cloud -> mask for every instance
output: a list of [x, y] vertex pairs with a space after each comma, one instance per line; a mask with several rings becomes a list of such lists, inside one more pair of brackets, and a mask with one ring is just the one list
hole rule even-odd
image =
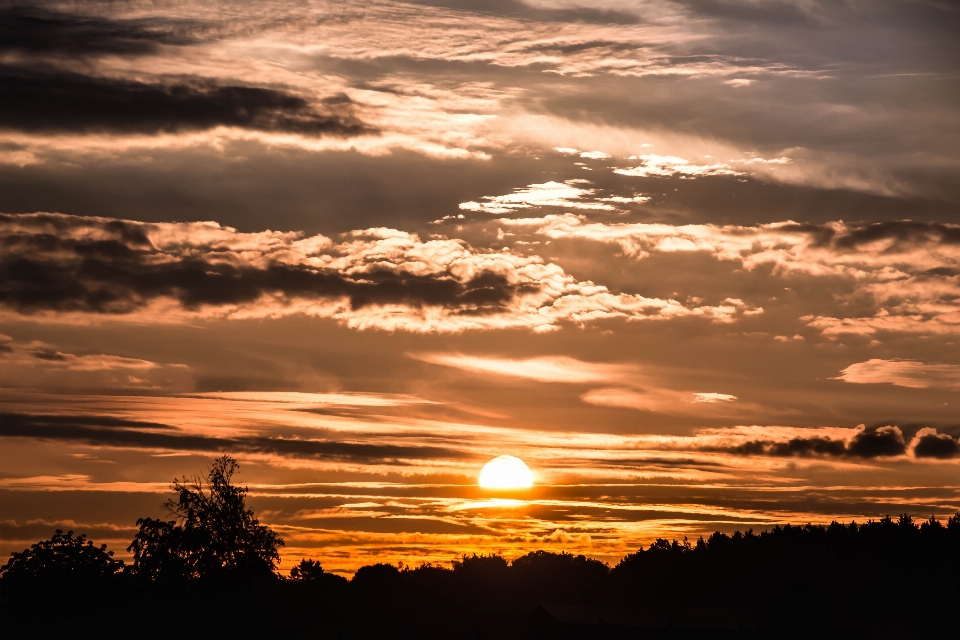
[[790, 437], [786, 440], [770, 440], [764, 439], [752, 440], [729, 446], [705, 446], [705, 450], [724, 451], [741, 455], [763, 455], [776, 457], [807, 456], [845, 457], [866, 459], [903, 456], [907, 451], [907, 445], [904, 440], [902, 431], [897, 426], [886, 426], [871, 430], [865, 430], [861, 425], [848, 439], [843, 439], [819, 435]]
[[593, 405], [641, 410], [655, 410], [661, 406], [659, 399], [633, 389], [625, 388], [603, 388], [590, 390], [581, 396], [582, 401]]
[[175, 363], [160, 363], [147, 360], [100, 353], [77, 354], [64, 351], [53, 345], [40, 341], [18, 342], [0, 333], [0, 386], [11, 388], [66, 388], [135, 389], [140, 390], [164, 388], [171, 391], [190, 386], [190, 371], [186, 365]]
[[63, 353], [55, 347], [40, 341], [32, 341], [28, 343], [17, 343], [8, 336], [0, 333], [0, 358], [6, 363], [18, 366], [40, 365], [48, 367], [61, 367], [79, 372], [88, 372], [118, 370], [143, 371], [163, 366], [147, 360], [104, 354], [83, 354]]
[[0, 7], [0, 53], [55, 54], [77, 56], [89, 56], [95, 54], [104, 54], [130, 56], [156, 53], [161, 45], [184, 45], [197, 43], [199, 39], [185, 33], [187, 23], [168, 20], [113, 20], [102, 17], [61, 12], [41, 7], [13, 6]]
[[693, 178], [703, 176], [715, 176], [719, 175], [738, 176], [743, 174], [732, 169], [726, 164], [696, 165], [683, 158], [671, 156], [663, 156], [649, 154], [640, 156], [643, 164], [635, 167], [623, 169], [615, 169], [613, 173], [635, 177], [667, 177], [679, 174], [684, 177]]
[[588, 390], [580, 396], [580, 401], [596, 406], [622, 408], [644, 411], [654, 411], [673, 415], [706, 414], [715, 415], [722, 412], [721, 407], [704, 405], [726, 404], [737, 399], [734, 395], [719, 393], [695, 393], [664, 388], [655, 376], [645, 373], [636, 365], [589, 362], [565, 356], [547, 356], [519, 359], [466, 355], [459, 353], [416, 353], [409, 356], [417, 360], [455, 368], [488, 378], [501, 379], [504, 383], [513, 377], [549, 383], [617, 385]]
[[456, 368], [470, 372], [497, 376], [516, 377], [545, 382], [574, 383], [609, 383], [629, 379], [638, 376], [637, 368], [631, 365], [592, 363], [564, 356], [548, 356], [522, 359], [470, 356], [459, 354], [433, 353], [410, 354], [415, 359], [434, 364]]
[[[736, 261], [749, 270], [761, 265], [772, 265], [779, 273], [804, 273], [812, 275], [870, 275], [871, 271], [887, 270], [886, 281], [896, 282], [900, 275], [951, 277], [960, 273], [960, 225], [904, 221], [852, 224], [840, 221], [821, 224], [810, 224], [787, 221], [753, 226], [700, 224], [678, 225], [635, 223], [590, 223], [584, 217], [569, 213], [534, 219], [507, 220], [503, 223], [536, 227], [538, 232], [552, 238], [576, 238], [619, 244], [626, 255], [641, 260], [655, 253], [705, 252], [720, 260]], [[902, 274], [890, 269], [904, 270]]]
[[698, 403], [707, 403], [728, 402], [737, 400], [737, 396], [720, 393], [707, 392], [705, 393], [695, 393], [693, 402]]
[[918, 431], [912, 445], [913, 455], [917, 458], [925, 458], [948, 459], [960, 457], [960, 440], [954, 440], [949, 434], [938, 434], [935, 428], [925, 428]]
[[902, 455], [906, 450], [906, 445], [904, 441], [902, 432], [897, 426], [885, 426], [872, 431], [864, 430], [857, 434], [847, 445], [847, 454], [863, 458], [872, 458], [882, 456], [893, 456]]
[[[660, 387], [653, 378], [635, 377], [629, 380], [625, 379], [618, 381], [625, 386], [594, 389], [581, 395], [581, 399], [584, 403], [600, 406], [657, 412], [672, 415], [719, 415], [727, 412], [727, 408], [723, 406], [738, 400], [737, 396], [722, 393], [682, 391]], [[752, 405], [748, 407], [739, 406], [737, 410], [755, 410], [759, 407]]]
[[511, 213], [513, 210], [547, 206], [597, 210], [613, 210], [614, 206], [596, 202], [582, 202], [581, 198], [592, 195], [595, 190], [575, 186], [587, 181], [579, 180], [568, 180], [563, 183], [552, 181], [540, 184], [532, 184], [524, 189], [516, 189], [513, 193], [499, 196], [487, 196], [483, 198], [484, 202], [466, 202], [459, 205], [459, 209], [496, 214]]
[[358, 329], [454, 332], [471, 329], [524, 328], [540, 331], [556, 329], [564, 322], [584, 323], [613, 317], [634, 321], [700, 317], [724, 324], [758, 311], [738, 301], [726, 300], [715, 307], [613, 292], [590, 281], [579, 281], [539, 257], [470, 249], [463, 241], [439, 239], [422, 242], [418, 236], [386, 228], [352, 232], [339, 245], [325, 237], [279, 232], [241, 233], [214, 223], [143, 223], [56, 214], [0, 215], [0, 305], [18, 314], [45, 317], [84, 316], [148, 318], [152, 321], [213, 316], [239, 318], [277, 317], [295, 314], [332, 318]]
[[608, 202], [613, 202], [625, 204], [632, 203], [644, 203], [650, 201], [651, 198], [647, 196], [638, 195], [631, 197], [615, 196], [604, 198], [600, 198], [601, 201]]
[[844, 334], [870, 335], [881, 331], [911, 333], [960, 334], [960, 225], [898, 221], [858, 224], [836, 222], [809, 224], [790, 221], [751, 226], [699, 224], [681, 225], [635, 223], [608, 224], [588, 221], [584, 216], [570, 213], [539, 218], [499, 219], [504, 225], [529, 229], [553, 239], [580, 239], [619, 245], [624, 254], [639, 261], [656, 254], [702, 252], [716, 259], [738, 263], [748, 271], [767, 265], [775, 275], [839, 279], [847, 284], [846, 301], [873, 299], [874, 315], [840, 318], [824, 315], [806, 315], [800, 319], [829, 337]]
[[459, 458], [467, 455], [454, 450], [429, 446], [409, 446], [308, 439], [255, 436], [218, 437], [184, 432], [168, 425], [134, 421], [102, 416], [73, 416], [2, 413], [0, 417], [0, 437], [15, 437], [81, 443], [85, 445], [140, 449], [202, 452], [212, 454], [223, 452], [266, 454], [340, 461], [374, 463], [391, 462], [398, 465], [403, 460], [416, 459]]
[[367, 407], [377, 407], [400, 406], [414, 404], [432, 404], [431, 402], [412, 396], [397, 394], [332, 393], [271, 392], [259, 391], [241, 391], [239, 392], [218, 392], [196, 393], [189, 394], [190, 397], [207, 398], [248, 402], [292, 404], [297, 405], [333, 405]]
[[938, 364], [930, 364], [912, 360], [898, 359], [871, 359], [864, 362], [853, 364], [842, 370], [838, 379], [851, 383], [862, 384], [880, 384], [884, 383], [913, 388], [925, 388], [936, 387], [952, 389], [960, 389], [960, 365]]
[[362, 122], [349, 112], [350, 100], [327, 101], [322, 112], [303, 97], [282, 90], [248, 86], [222, 85], [206, 80], [196, 79], [170, 84], [150, 83], [125, 79], [94, 77], [63, 71], [42, 71], [0, 65], [0, 89], [4, 96], [4, 107], [0, 114], [0, 128], [31, 133], [82, 132], [109, 132], [154, 134], [209, 129], [221, 126], [313, 136], [331, 135], [344, 137], [374, 134], [376, 130]]

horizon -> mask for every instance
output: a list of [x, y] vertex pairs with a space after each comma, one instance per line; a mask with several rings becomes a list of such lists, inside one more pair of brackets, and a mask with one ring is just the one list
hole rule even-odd
[[960, 63], [960, 9], [901, 0], [843, 4], [815, 1], [358, 0], [249, 6], [239, 2], [56, 2], [0, 2], [0, 556], [6, 558], [59, 529], [83, 533], [124, 560], [139, 517], [161, 517], [174, 478], [203, 476], [216, 455], [235, 456], [256, 517], [285, 540], [279, 565], [284, 574], [306, 557], [343, 576], [372, 563], [447, 563], [466, 554], [497, 554], [511, 560], [534, 550], [580, 554], [611, 564], [660, 538], [682, 540], [790, 524], [860, 523], [901, 514], [944, 521], [960, 511], [960, 105], [955, 86]]

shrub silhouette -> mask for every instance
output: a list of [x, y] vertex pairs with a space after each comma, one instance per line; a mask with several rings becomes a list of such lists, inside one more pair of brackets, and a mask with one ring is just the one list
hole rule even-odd
[[137, 519], [140, 528], [127, 550], [133, 553], [132, 575], [148, 579], [192, 579], [222, 577], [226, 575], [272, 576], [279, 559], [279, 547], [285, 543], [273, 531], [259, 522], [245, 504], [247, 489], [232, 485], [233, 474], [240, 468], [236, 461], [227, 455], [215, 460], [207, 476], [206, 484], [198, 477], [172, 482], [172, 488], [177, 496], [163, 504], [176, 519], [170, 521], [148, 518]]

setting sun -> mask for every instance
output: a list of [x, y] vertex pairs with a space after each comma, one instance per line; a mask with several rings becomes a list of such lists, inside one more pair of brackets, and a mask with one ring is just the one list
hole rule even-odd
[[508, 455], [500, 455], [487, 463], [483, 468], [479, 477], [479, 483], [481, 487], [489, 489], [509, 489], [530, 488], [533, 483], [533, 474], [524, 462], [519, 458]]

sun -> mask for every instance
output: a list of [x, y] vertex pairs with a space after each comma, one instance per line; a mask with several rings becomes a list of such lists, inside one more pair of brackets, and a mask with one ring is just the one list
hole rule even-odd
[[508, 455], [501, 455], [487, 462], [479, 475], [479, 484], [482, 488], [491, 489], [511, 489], [530, 488], [533, 483], [533, 474], [524, 462], [519, 458]]

